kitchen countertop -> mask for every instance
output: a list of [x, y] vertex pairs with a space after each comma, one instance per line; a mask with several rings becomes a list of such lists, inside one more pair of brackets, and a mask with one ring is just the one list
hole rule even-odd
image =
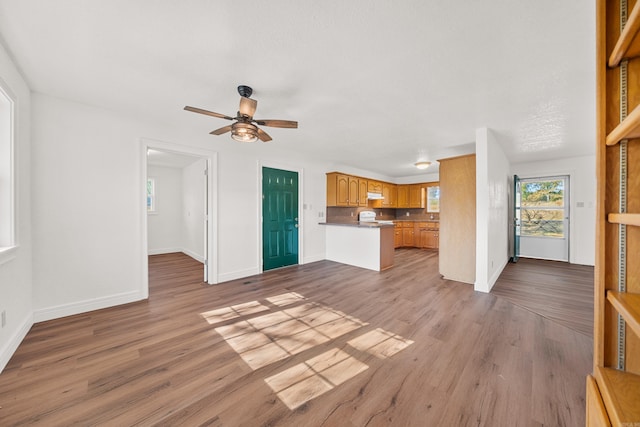
[[375, 228], [394, 227], [394, 224], [390, 223], [365, 222], [322, 222], [318, 224], [321, 225], [344, 226], [350, 227], [369, 228]]

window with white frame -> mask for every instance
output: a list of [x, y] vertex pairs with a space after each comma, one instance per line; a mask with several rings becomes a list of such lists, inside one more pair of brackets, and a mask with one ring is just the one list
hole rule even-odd
[[16, 246], [15, 237], [15, 216], [14, 193], [14, 134], [13, 130], [14, 122], [14, 101], [2, 81], [0, 81], [0, 251]]
[[146, 200], [147, 208], [147, 212], [151, 213], [156, 211], [156, 200], [155, 179], [148, 176], [147, 181], [147, 196]]

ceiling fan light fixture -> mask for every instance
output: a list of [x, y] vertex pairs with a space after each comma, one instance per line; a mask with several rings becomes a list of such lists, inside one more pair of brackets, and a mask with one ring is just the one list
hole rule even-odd
[[254, 142], [258, 140], [258, 128], [254, 125], [250, 123], [238, 122], [232, 125], [231, 138], [239, 142]]
[[423, 170], [428, 168], [429, 167], [431, 163], [427, 161], [420, 161], [414, 164], [416, 168]]

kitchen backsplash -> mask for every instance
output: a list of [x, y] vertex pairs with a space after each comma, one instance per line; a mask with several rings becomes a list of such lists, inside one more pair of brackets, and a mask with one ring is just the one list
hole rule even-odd
[[327, 207], [326, 222], [337, 222], [346, 223], [358, 221], [358, 215], [360, 211], [368, 211], [372, 210], [376, 212], [376, 219], [381, 220], [414, 220], [418, 221], [431, 220], [439, 220], [439, 213], [431, 213], [427, 212], [426, 208], [422, 209], [386, 208], [377, 208], [373, 209], [365, 207]]

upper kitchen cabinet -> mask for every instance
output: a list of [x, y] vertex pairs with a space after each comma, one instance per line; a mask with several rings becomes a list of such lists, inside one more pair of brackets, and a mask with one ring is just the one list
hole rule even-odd
[[336, 173], [327, 173], [327, 206], [349, 206], [349, 176], [347, 175]]
[[409, 185], [397, 185], [397, 207], [400, 208], [408, 208], [409, 206]]
[[425, 197], [424, 184], [402, 184], [397, 186], [397, 208], [425, 208]]
[[382, 186], [382, 194], [384, 198], [382, 201], [382, 208], [397, 208], [397, 187], [395, 184], [383, 183]]
[[368, 181], [365, 179], [335, 172], [327, 173], [327, 206], [334, 207], [350, 207], [367, 206], [367, 197]]
[[422, 184], [410, 184], [409, 187], [409, 208], [425, 208], [425, 192], [424, 188]]
[[380, 193], [381, 194], [383, 190], [383, 183], [378, 181], [369, 180], [368, 183], [368, 192], [376, 193]]
[[368, 206], [367, 191], [368, 193], [368, 182], [367, 180], [362, 178], [358, 178], [358, 206], [364, 207]]

